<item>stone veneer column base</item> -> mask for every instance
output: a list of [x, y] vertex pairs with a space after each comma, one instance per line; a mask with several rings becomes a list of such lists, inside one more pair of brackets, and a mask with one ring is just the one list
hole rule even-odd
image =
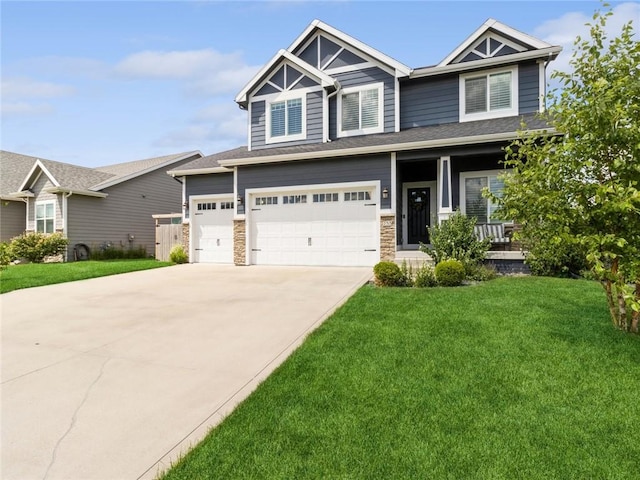
[[394, 261], [396, 253], [396, 230], [395, 215], [380, 215], [380, 261]]
[[247, 265], [246, 256], [246, 224], [245, 220], [234, 220], [233, 228], [234, 244], [234, 265]]
[[182, 244], [183, 248], [187, 255], [188, 261], [189, 259], [189, 252], [190, 230], [190, 224], [188, 223], [183, 223], [182, 226]]

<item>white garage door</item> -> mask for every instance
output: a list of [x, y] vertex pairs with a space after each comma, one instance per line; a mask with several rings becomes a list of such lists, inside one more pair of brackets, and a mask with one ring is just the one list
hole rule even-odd
[[233, 221], [234, 211], [232, 198], [227, 199], [207, 199], [194, 201], [192, 218], [193, 226], [193, 235], [194, 263], [233, 263]]
[[251, 195], [250, 218], [251, 264], [276, 265], [372, 266], [379, 261], [377, 209], [373, 187], [365, 188], [318, 191], [302, 191]]

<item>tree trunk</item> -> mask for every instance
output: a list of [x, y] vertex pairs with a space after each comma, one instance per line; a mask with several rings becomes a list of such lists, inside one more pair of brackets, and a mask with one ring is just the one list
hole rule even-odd
[[[640, 333], [639, 331], [640, 315], [640, 311], [633, 311], [631, 320], [630, 331], [634, 333]], [[640, 302], [640, 279], [635, 284], [635, 300]]]
[[620, 286], [616, 287], [617, 292], [618, 306], [618, 328], [619, 328], [625, 331], [629, 331], [630, 326], [627, 317], [626, 305], [626, 301], [624, 297], [624, 291]]
[[604, 281], [603, 280], [602, 284], [605, 291], [610, 312], [611, 319], [613, 324], [617, 327], [617, 310], [614, 299], [614, 295], [612, 287], [612, 282], [608, 279]]

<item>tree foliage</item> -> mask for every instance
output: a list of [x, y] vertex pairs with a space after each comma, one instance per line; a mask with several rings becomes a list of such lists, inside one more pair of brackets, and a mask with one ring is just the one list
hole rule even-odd
[[513, 175], [506, 175], [503, 198], [496, 198], [503, 217], [516, 219], [522, 226], [523, 239], [543, 236], [563, 245], [574, 245], [585, 252], [585, 260], [605, 289], [613, 322], [620, 329], [637, 332], [640, 309], [640, 44], [635, 40], [632, 23], [625, 24], [618, 36], [608, 41], [605, 32], [606, 21], [613, 14], [609, 11], [595, 13], [590, 26], [590, 39], [576, 38], [571, 63], [573, 73], [555, 72], [551, 77], [560, 80], [561, 90], [549, 93], [547, 100], [550, 104], [545, 116], [551, 128], [540, 136], [527, 135], [525, 129], [507, 150], [506, 165], [513, 168]]

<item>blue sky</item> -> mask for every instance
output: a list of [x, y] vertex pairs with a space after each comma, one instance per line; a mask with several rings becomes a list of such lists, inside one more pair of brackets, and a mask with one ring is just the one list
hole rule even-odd
[[[554, 66], [566, 69], [573, 39], [586, 31], [584, 25], [601, 3], [588, 1], [507, 1], [496, 2], [474, 1], [395, 1], [298, 1], [228, 2], [200, 1], [19, 2], [1, 1], [2, 122], [1, 127], [1, 149], [86, 166], [97, 166], [192, 150], [201, 150], [205, 155], [246, 144], [246, 113], [238, 109], [233, 99], [253, 74], [281, 48], [287, 48], [314, 18], [323, 21], [414, 68], [438, 63], [460, 44], [489, 17], [566, 49]], [[609, 25], [614, 32], [629, 19], [640, 25], [640, 2], [611, 2], [616, 15]]]

